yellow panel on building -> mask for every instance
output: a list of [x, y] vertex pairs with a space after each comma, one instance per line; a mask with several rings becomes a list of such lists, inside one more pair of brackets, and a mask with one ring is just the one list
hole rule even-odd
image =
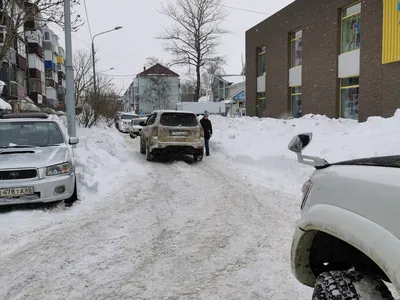
[[383, 24], [382, 47], [382, 63], [386, 64], [400, 61], [400, 21], [399, 0], [383, 0]]
[[57, 56], [57, 63], [60, 64], [64, 64], [64, 58], [61, 56]]

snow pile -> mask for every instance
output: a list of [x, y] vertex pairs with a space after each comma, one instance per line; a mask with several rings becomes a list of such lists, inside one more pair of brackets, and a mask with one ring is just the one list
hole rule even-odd
[[12, 110], [12, 109], [11, 105], [2, 99], [0, 97], [0, 110]]
[[210, 102], [211, 100], [210, 101], [210, 97], [208, 94], [207, 96], [203, 96], [198, 99], [198, 102]]
[[[77, 136], [80, 140], [78, 145], [74, 150], [74, 154], [76, 161], [79, 195], [84, 197], [91, 194], [102, 193], [106, 193], [109, 188], [118, 180], [119, 172], [124, 170], [122, 164], [132, 160], [132, 154], [126, 143], [126, 136], [119, 134], [113, 129], [101, 124], [100, 126], [89, 128], [84, 128], [77, 126]], [[67, 120], [66, 116], [51, 115], [52, 119], [59, 121], [67, 138], [68, 138], [67, 127]]]
[[311, 173], [313, 168], [299, 164], [296, 159], [296, 155], [288, 150], [289, 141], [298, 133], [313, 132], [313, 140], [304, 153], [308, 155], [319, 156], [332, 162], [362, 157], [371, 157], [383, 155], [400, 154], [400, 110], [398, 110], [394, 117], [386, 119], [379, 117], [370, 117], [366, 123], [358, 123], [352, 120], [338, 119], [330, 119], [324, 116], [316, 115], [307, 115], [300, 119], [284, 120], [267, 118], [263, 119], [247, 117], [239, 118], [226, 118], [215, 116], [211, 117], [213, 124], [214, 134], [209, 144], [213, 150], [224, 154], [234, 162], [261, 167], [270, 177], [287, 183], [302, 184]]

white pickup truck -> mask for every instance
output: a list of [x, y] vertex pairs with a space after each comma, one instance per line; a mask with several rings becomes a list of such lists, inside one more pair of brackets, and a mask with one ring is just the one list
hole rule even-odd
[[298, 162], [316, 167], [314, 173], [302, 187], [301, 218], [297, 224], [292, 244], [291, 255], [292, 272], [299, 282], [315, 289], [312, 300], [394, 299], [384, 282], [392, 283], [399, 294], [400, 291], [400, 156], [393, 156], [359, 159], [331, 164], [321, 158], [303, 155], [302, 151], [311, 142], [312, 133], [305, 133], [294, 137], [289, 145], [289, 149], [297, 154]]

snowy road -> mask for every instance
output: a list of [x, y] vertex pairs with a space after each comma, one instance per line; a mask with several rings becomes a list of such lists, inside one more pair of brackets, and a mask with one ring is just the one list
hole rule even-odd
[[[132, 157], [118, 183], [108, 194], [99, 196], [91, 206], [79, 203], [69, 211], [57, 210], [37, 213], [19, 212], [3, 215], [9, 225], [8, 232], [0, 233], [0, 299], [208, 299], [309, 299], [311, 291], [297, 283], [290, 272], [289, 252], [294, 223], [298, 213], [298, 199], [290, 194], [275, 190], [261, 178], [249, 177], [220, 156], [213, 156], [196, 165], [184, 162], [162, 163], [148, 163], [137, 151], [137, 141], [129, 141], [133, 148]], [[24, 217], [32, 219], [46, 213], [46, 218], [33, 226], [21, 225], [14, 227], [10, 222], [20, 222]]]

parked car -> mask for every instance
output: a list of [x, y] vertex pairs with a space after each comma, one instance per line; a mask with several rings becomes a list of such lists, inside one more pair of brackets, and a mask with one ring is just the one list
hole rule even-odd
[[131, 138], [135, 138], [139, 136], [140, 136], [140, 132], [141, 132], [143, 128], [144, 127], [140, 125], [141, 123], [146, 121], [148, 119], [146, 118], [141, 117], [136, 119], [131, 120], [130, 130], [129, 133]]
[[393, 156], [358, 159], [330, 164], [322, 158], [303, 155], [302, 151], [311, 143], [312, 133], [296, 135], [289, 145], [289, 149], [296, 153], [299, 162], [315, 167], [315, 171], [302, 188], [301, 218], [296, 227], [291, 250], [291, 263], [294, 276], [303, 284], [314, 288], [313, 300], [373, 299], [394, 299], [383, 281], [391, 282], [400, 293], [400, 224], [399, 220], [400, 202], [400, 156]]
[[72, 146], [79, 142], [78, 138], [72, 137], [67, 140], [58, 122], [50, 119], [46, 113], [11, 113], [3, 115], [0, 120], [0, 205], [8, 205], [34, 203], [46, 203], [64, 200], [68, 206], [77, 200], [77, 189], [75, 169], [75, 161]]
[[121, 117], [121, 115], [125, 112], [121, 111], [118, 111], [114, 119], [114, 123], [116, 128], [119, 129], [118, 127], [119, 125], [119, 121]]
[[128, 133], [130, 129], [131, 124], [131, 120], [139, 118], [140, 117], [136, 114], [132, 113], [122, 113], [118, 121], [118, 125], [117, 128], [120, 132]]
[[160, 154], [186, 154], [193, 155], [195, 161], [200, 161], [203, 159], [204, 147], [204, 132], [195, 114], [191, 112], [168, 110], [153, 111], [146, 121], [139, 124], [144, 127], [140, 134], [140, 152], [146, 155], [146, 160], [151, 161], [156, 156]]

